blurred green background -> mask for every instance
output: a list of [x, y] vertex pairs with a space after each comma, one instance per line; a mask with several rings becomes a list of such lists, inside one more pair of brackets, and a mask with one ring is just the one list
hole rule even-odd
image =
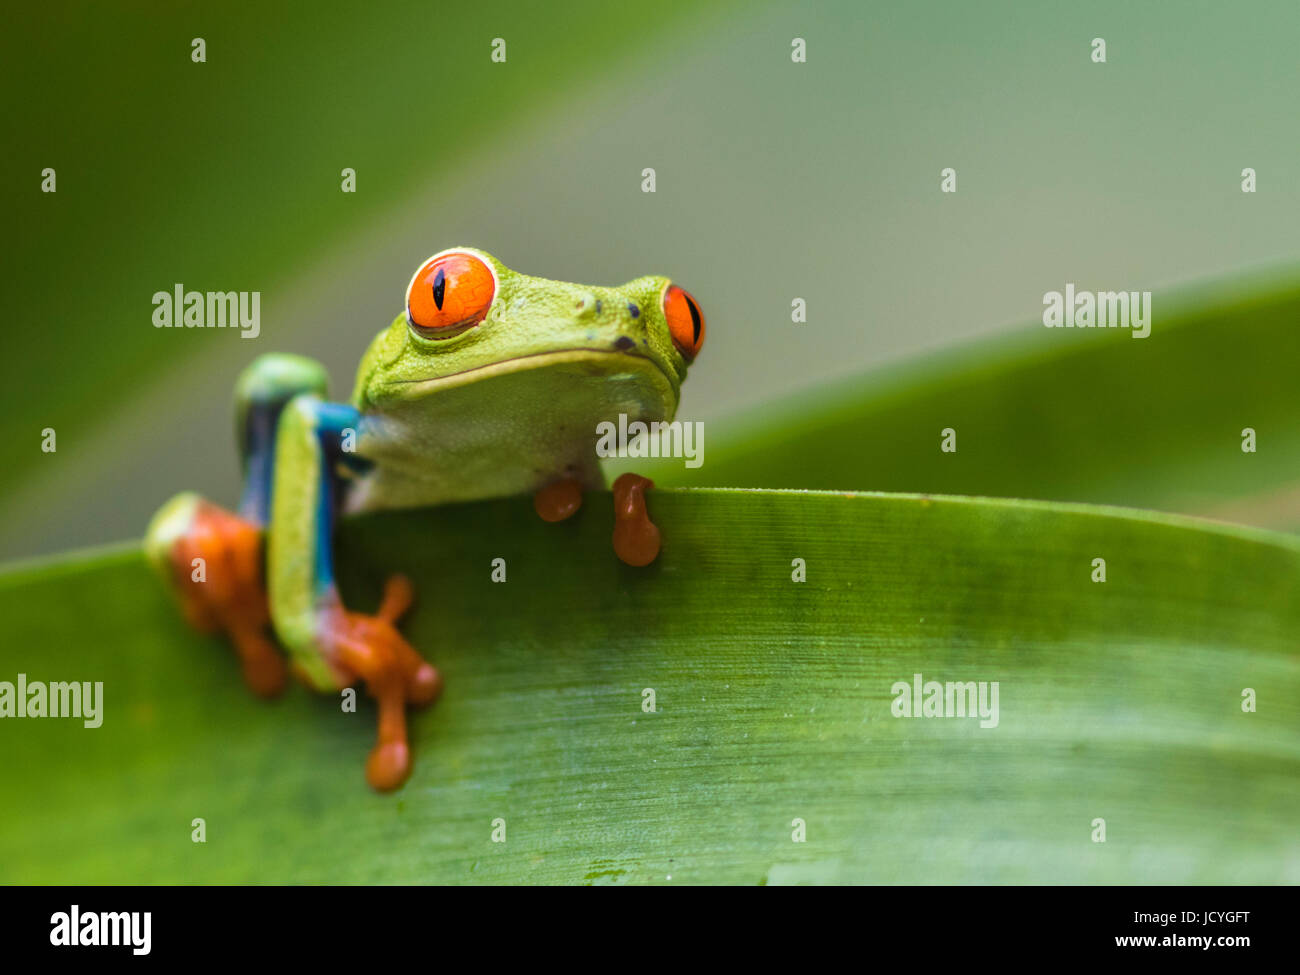
[[[709, 315], [709, 341], [685, 389], [681, 417], [705, 422], [714, 444], [745, 423], [781, 420], [782, 397], [999, 330], [1023, 332], [1025, 343], [1060, 344], [1063, 336], [1037, 325], [1043, 292], [1064, 287], [1153, 290], [1158, 348], [1163, 298], [1176, 283], [1293, 264], [1300, 257], [1296, 42], [1300, 6], [1282, 0], [1245, 4], [818, 3], [494, 4], [306, 4], [278, 9], [251, 3], [42, 4], [8, 11], [2, 63], [9, 139], [3, 158], [8, 323], [0, 397], [7, 432], [0, 461], [0, 559], [139, 536], [152, 510], [175, 490], [192, 487], [228, 504], [237, 496], [229, 401], [234, 376], [255, 354], [278, 349], [321, 357], [344, 396], [367, 340], [398, 311], [411, 270], [431, 252], [458, 243], [480, 245], [526, 273], [599, 284], [665, 272], [691, 289]], [[246, 342], [235, 331], [154, 330], [150, 296], [178, 282], [195, 289], [262, 291], [262, 337]], [[939, 194], [939, 171], [957, 168], [959, 193]], [[808, 325], [790, 324], [792, 297], [808, 300]], [[1091, 63], [1089, 41], [1105, 37], [1109, 63]], [[790, 39], [807, 39], [808, 63], [790, 62]], [[339, 192], [342, 168], [357, 169], [358, 193]], [[1259, 173], [1259, 193], [1240, 193], [1240, 170]], [[40, 193], [41, 169], [57, 169], [58, 193]], [[640, 171], [657, 168], [658, 193], [640, 192]], [[206, 39], [207, 63], [190, 62], [190, 38]], [[491, 38], [506, 38], [507, 63], [489, 60]], [[42, 428], [57, 429], [58, 452], [40, 452]], [[1132, 342], [1125, 333], [1082, 337], [1083, 341]], [[877, 488], [855, 475], [843, 488]]]

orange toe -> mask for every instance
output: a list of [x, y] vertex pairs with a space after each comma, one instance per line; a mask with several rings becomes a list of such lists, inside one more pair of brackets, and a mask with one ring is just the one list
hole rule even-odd
[[405, 717], [406, 706], [430, 703], [441, 691], [442, 681], [438, 671], [415, 651], [394, 625], [396, 619], [413, 601], [413, 591], [408, 580], [396, 575], [388, 581], [380, 611], [373, 616], [340, 607], [325, 618], [324, 637], [332, 664], [352, 681], [361, 680], [379, 706], [377, 742], [366, 763], [366, 779], [377, 791], [391, 791], [401, 786], [409, 776], [412, 762]]
[[652, 563], [660, 552], [661, 538], [658, 527], [650, 520], [645, 500], [645, 491], [653, 487], [653, 482], [641, 476], [629, 473], [618, 477], [612, 486], [615, 510], [615, 526], [613, 534], [613, 547], [618, 558], [627, 564], [640, 567]]
[[284, 692], [287, 684], [287, 668], [282, 664], [277, 668], [272, 668], [261, 665], [245, 663], [241, 666], [243, 675], [246, 684], [253, 693], [262, 698], [271, 699], [278, 697]]
[[366, 777], [369, 784], [378, 791], [385, 792], [394, 790], [403, 785], [411, 772], [410, 749], [405, 741], [396, 741], [378, 744], [371, 752], [366, 763]]
[[407, 700], [418, 707], [430, 704], [440, 695], [442, 688], [442, 679], [440, 673], [431, 665], [425, 661], [408, 680], [407, 691]]
[[582, 486], [576, 478], [567, 478], [553, 483], [538, 490], [534, 496], [534, 508], [538, 515], [547, 522], [557, 522], [567, 519], [578, 511], [582, 503]]

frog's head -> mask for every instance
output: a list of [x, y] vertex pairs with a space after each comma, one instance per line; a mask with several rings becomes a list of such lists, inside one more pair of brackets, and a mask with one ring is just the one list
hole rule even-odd
[[354, 399], [361, 408], [383, 408], [444, 389], [547, 366], [559, 366], [583, 379], [605, 381], [624, 380], [647, 412], [672, 419], [687, 369], [703, 345], [705, 327], [702, 313], [691, 295], [664, 277], [645, 276], [617, 287], [596, 287], [547, 280], [516, 273], [482, 250], [460, 247], [438, 253], [419, 266], [408, 286], [405, 311], [372, 342], [360, 369]]

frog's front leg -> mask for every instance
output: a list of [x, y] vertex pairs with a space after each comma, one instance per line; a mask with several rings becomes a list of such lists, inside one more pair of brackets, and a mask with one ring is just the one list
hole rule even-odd
[[[654, 486], [650, 479], [628, 472], [616, 479], [612, 487], [615, 510], [615, 524], [612, 541], [615, 554], [626, 564], [640, 567], [654, 561], [660, 551], [661, 541], [660, 531], [650, 518], [645, 500], [645, 492]], [[582, 502], [582, 483], [577, 478], [566, 478], [543, 487], [534, 496], [534, 507], [540, 517], [549, 522], [563, 521], [577, 512]]]
[[381, 609], [373, 616], [346, 609], [338, 593], [333, 570], [333, 540], [336, 515], [347, 470], [365, 462], [343, 450], [344, 439], [359, 438], [363, 419], [354, 407], [326, 402], [312, 394], [295, 397], [284, 410], [277, 435], [268, 548], [268, 585], [272, 620], [278, 634], [292, 655], [296, 671], [316, 689], [333, 692], [363, 679], [380, 706], [378, 741], [367, 762], [367, 779], [374, 788], [385, 791], [400, 787], [410, 772], [410, 751], [406, 733], [405, 706], [427, 704], [437, 696], [442, 682], [436, 670], [419, 656], [394, 625], [414, 598], [408, 581], [399, 576], [389, 579]]

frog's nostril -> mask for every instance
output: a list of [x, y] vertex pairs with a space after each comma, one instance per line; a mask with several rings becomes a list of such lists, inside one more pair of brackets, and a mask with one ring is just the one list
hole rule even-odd
[[620, 351], [626, 351], [635, 347], [635, 341], [631, 338], [627, 336], [620, 336], [614, 343], [615, 348]]

